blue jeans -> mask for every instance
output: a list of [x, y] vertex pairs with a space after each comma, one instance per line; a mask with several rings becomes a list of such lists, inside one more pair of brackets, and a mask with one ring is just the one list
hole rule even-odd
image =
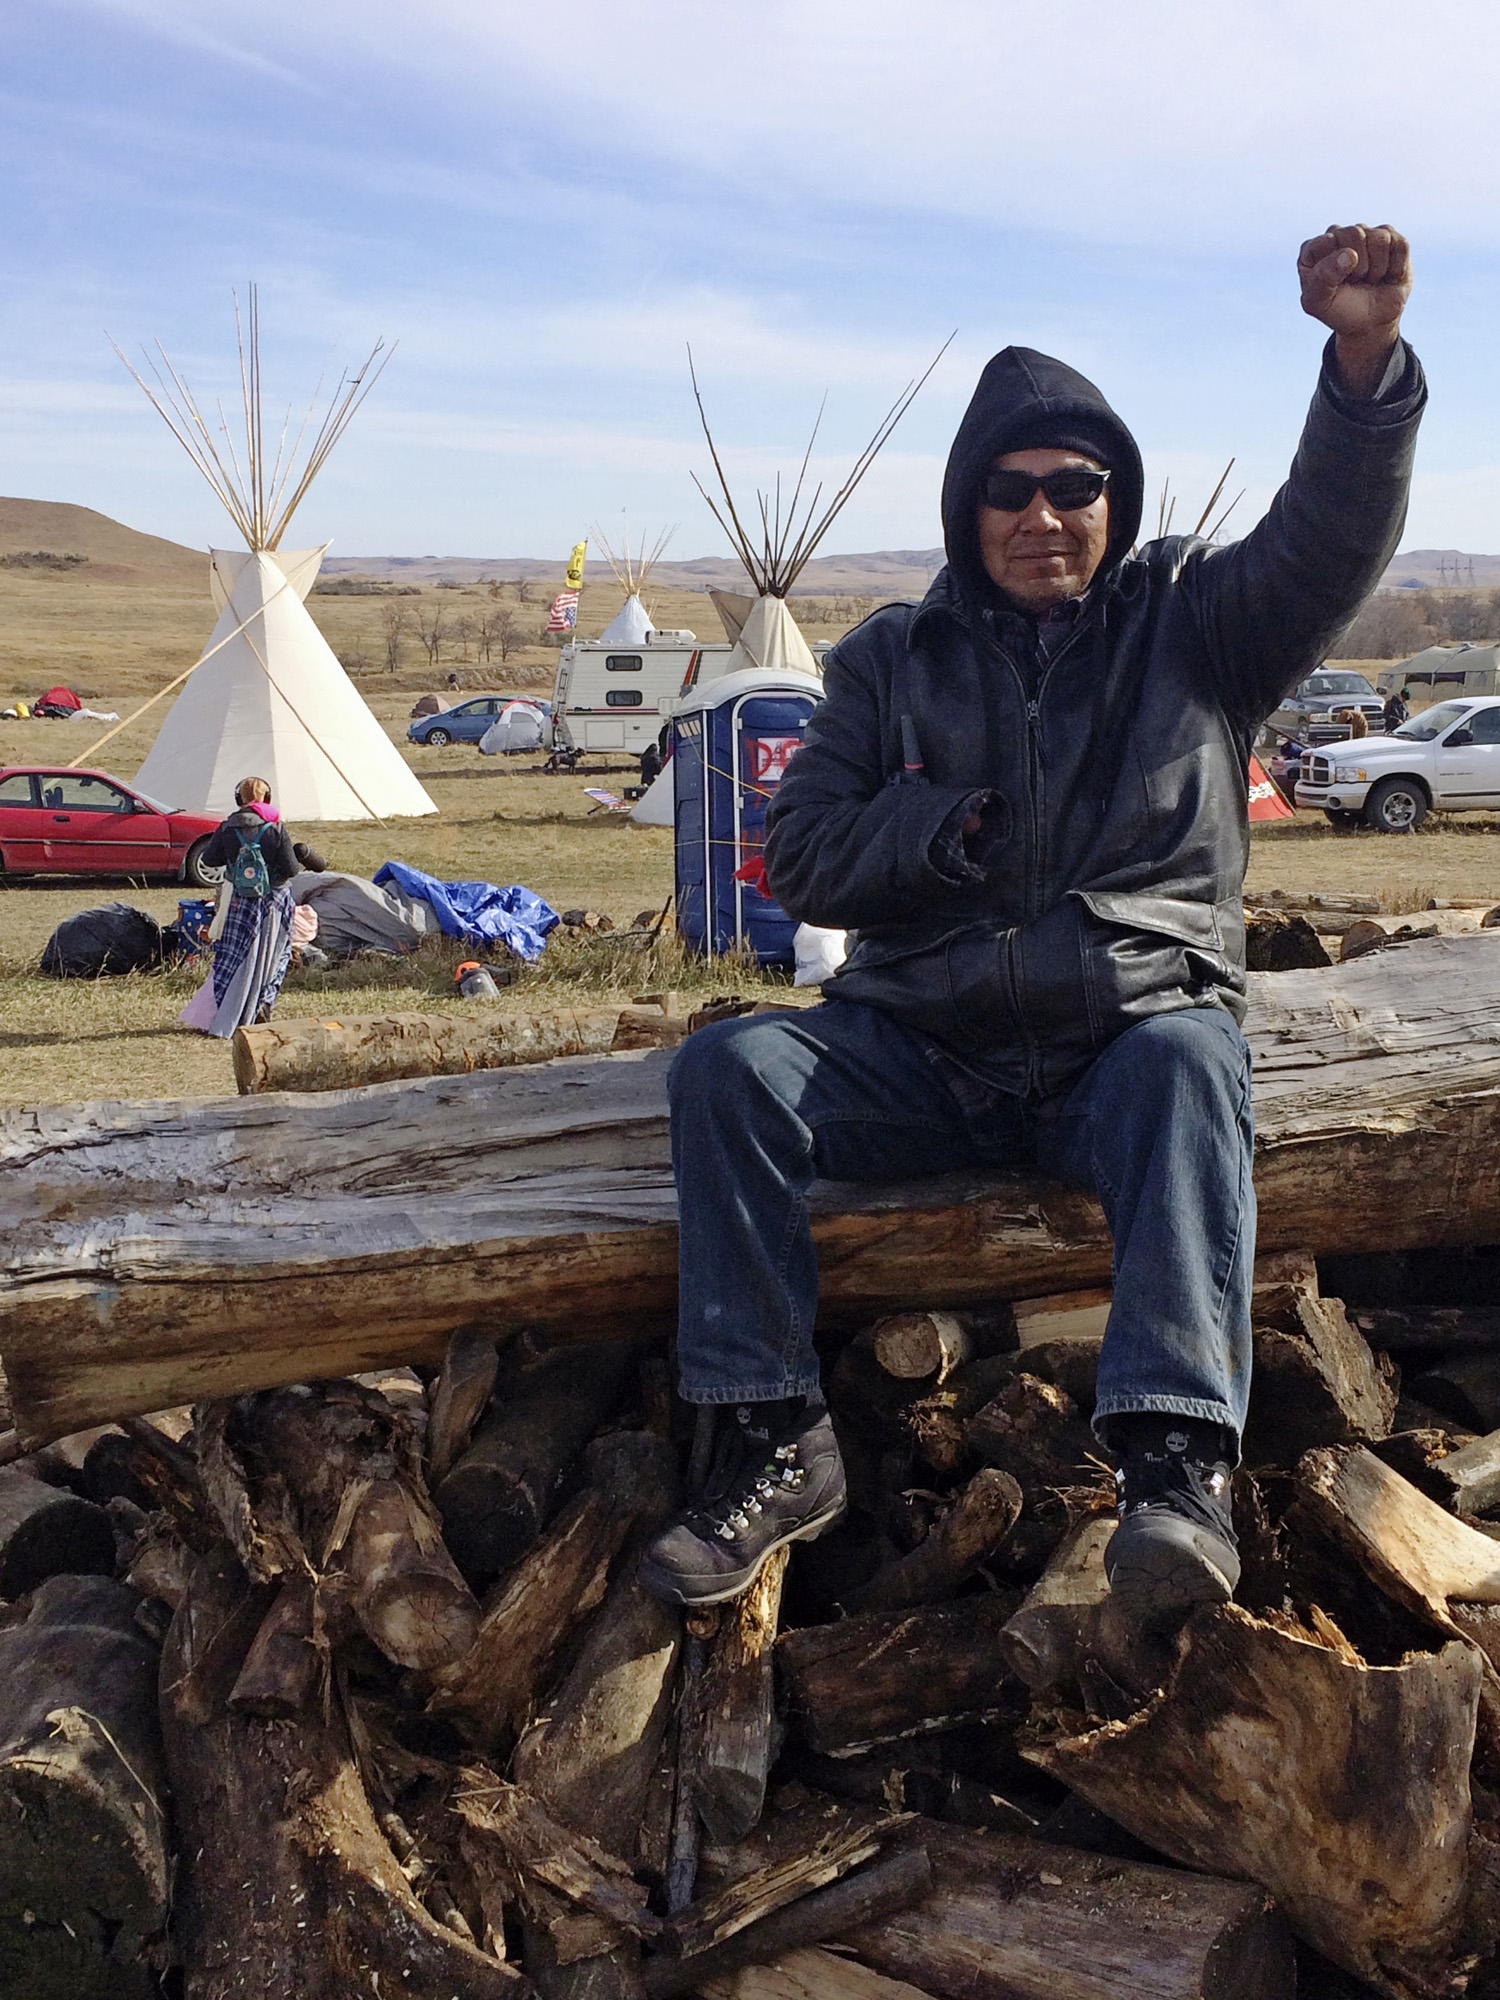
[[703, 1029], [683, 1044], [670, 1071], [673, 1158], [680, 1213], [679, 1356], [682, 1395], [698, 1405], [770, 1400], [815, 1392], [820, 1378], [812, 1338], [819, 1280], [805, 1194], [815, 1179], [879, 1182], [967, 1169], [1033, 1167], [1096, 1195], [1114, 1233], [1114, 1294], [1099, 1372], [1095, 1432], [1114, 1414], [1155, 1411], [1193, 1416], [1242, 1430], [1251, 1376], [1250, 1297], [1255, 1232], [1249, 1049], [1232, 1017], [1217, 1007], [1165, 1013], [1132, 1025], [1106, 1048], [1065, 1098], [1035, 1106], [987, 1089], [935, 1060], [930, 1043], [880, 1010], [837, 1000], [803, 1012], [741, 1017]]

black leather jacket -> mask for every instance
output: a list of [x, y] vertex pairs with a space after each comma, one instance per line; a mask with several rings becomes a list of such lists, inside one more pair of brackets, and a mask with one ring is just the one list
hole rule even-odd
[[[848, 960], [824, 992], [885, 1009], [931, 1037], [991, 1084], [1038, 1099], [1064, 1092], [1115, 1034], [1155, 1012], [1211, 1005], [1243, 1015], [1247, 760], [1256, 726], [1333, 648], [1396, 550], [1425, 388], [1419, 365], [1403, 343], [1374, 398], [1347, 396], [1326, 360], [1290, 476], [1265, 517], [1243, 541], [1223, 548], [1176, 536], [1128, 553], [1139, 524], [1141, 474], [1134, 444], [1092, 385], [1048, 358], [1011, 348], [990, 363], [955, 443], [943, 495], [949, 563], [920, 605], [887, 606], [843, 639], [825, 660], [825, 695], [770, 807], [766, 858], [770, 891], [796, 919], [857, 931]], [[996, 453], [1035, 436], [1039, 415], [1066, 430], [1069, 411], [1116, 425], [1110, 550], [1088, 594], [1061, 628], [1010, 611], [985, 579], [977, 548], [977, 483]], [[985, 827], [978, 845], [957, 838], [961, 821], [979, 811]]]

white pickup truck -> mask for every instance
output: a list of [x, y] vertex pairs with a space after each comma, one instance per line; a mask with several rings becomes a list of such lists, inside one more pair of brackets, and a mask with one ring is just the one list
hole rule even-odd
[[1349, 825], [1360, 819], [1379, 832], [1412, 831], [1430, 812], [1500, 807], [1500, 695], [1442, 702], [1413, 717], [1390, 736], [1371, 736], [1329, 744], [1304, 753], [1294, 798], [1298, 807], [1321, 809], [1334, 824]]

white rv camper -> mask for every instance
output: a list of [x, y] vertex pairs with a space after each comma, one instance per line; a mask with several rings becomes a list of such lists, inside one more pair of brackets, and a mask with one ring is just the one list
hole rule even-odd
[[[605, 638], [572, 642], [560, 655], [554, 691], [554, 744], [559, 751], [639, 757], [655, 743], [666, 721], [699, 686], [728, 672], [739, 648], [726, 641], [702, 645], [691, 630], [651, 629], [639, 643], [625, 645]], [[810, 649], [818, 663], [829, 646], [819, 641]], [[743, 655], [734, 659], [736, 668], [745, 665]]]

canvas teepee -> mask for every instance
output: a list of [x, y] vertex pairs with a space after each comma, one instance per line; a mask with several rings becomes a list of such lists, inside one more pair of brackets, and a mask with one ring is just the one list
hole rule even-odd
[[673, 527], [662, 531], [648, 551], [646, 537], [642, 534], [638, 550], [632, 553], [627, 527], [618, 555], [600, 527], [596, 523], [592, 533], [601, 547], [615, 579], [625, 593], [625, 599], [619, 611], [600, 636], [600, 644], [634, 647], [644, 645], [654, 627], [640, 594], [675, 531]]
[[821, 483], [804, 502], [804, 488], [823, 413], [819, 411], [785, 511], [779, 473], [770, 493], [755, 492], [760, 531], [751, 533], [743, 524], [713, 438], [689, 350], [689, 366], [695, 398], [723, 506], [694, 474], [694, 482], [730, 541], [753, 583], [756, 595], [749, 599], [718, 592], [712, 594], [734, 642], [725, 673], [748, 669], [817, 675], [817, 663], [786, 603], [787, 595], [950, 343], [946, 343], [920, 379], [906, 385], [833, 497], [820, 511]]
[[379, 342], [361, 369], [341, 380], [320, 419], [316, 394], [293, 438], [290, 412], [269, 457], [264, 436], [257, 296], [251, 286], [245, 323], [236, 309], [244, 414], [243, 466], [223, 418], [211, 429], [188, 387], [158, 345], [161, 367], [152, 361], [153, 388], [121, 353], [127, 367], [217, 495], [247, 544], [243, 551], [210, 551], [210, 585], [219, 617], [203, 655], [173, 704], [135, 781], [142, 791], [176, 808], [228, 813], [237, 781], [249, 775], [266, 778], [282, 817], [297, 821], [376, 819], [431, 814], [437, 809], [344, 671], [304, 606], [327, 546], [291, 553], [280, 546], [292, 516], [383, 367]]

